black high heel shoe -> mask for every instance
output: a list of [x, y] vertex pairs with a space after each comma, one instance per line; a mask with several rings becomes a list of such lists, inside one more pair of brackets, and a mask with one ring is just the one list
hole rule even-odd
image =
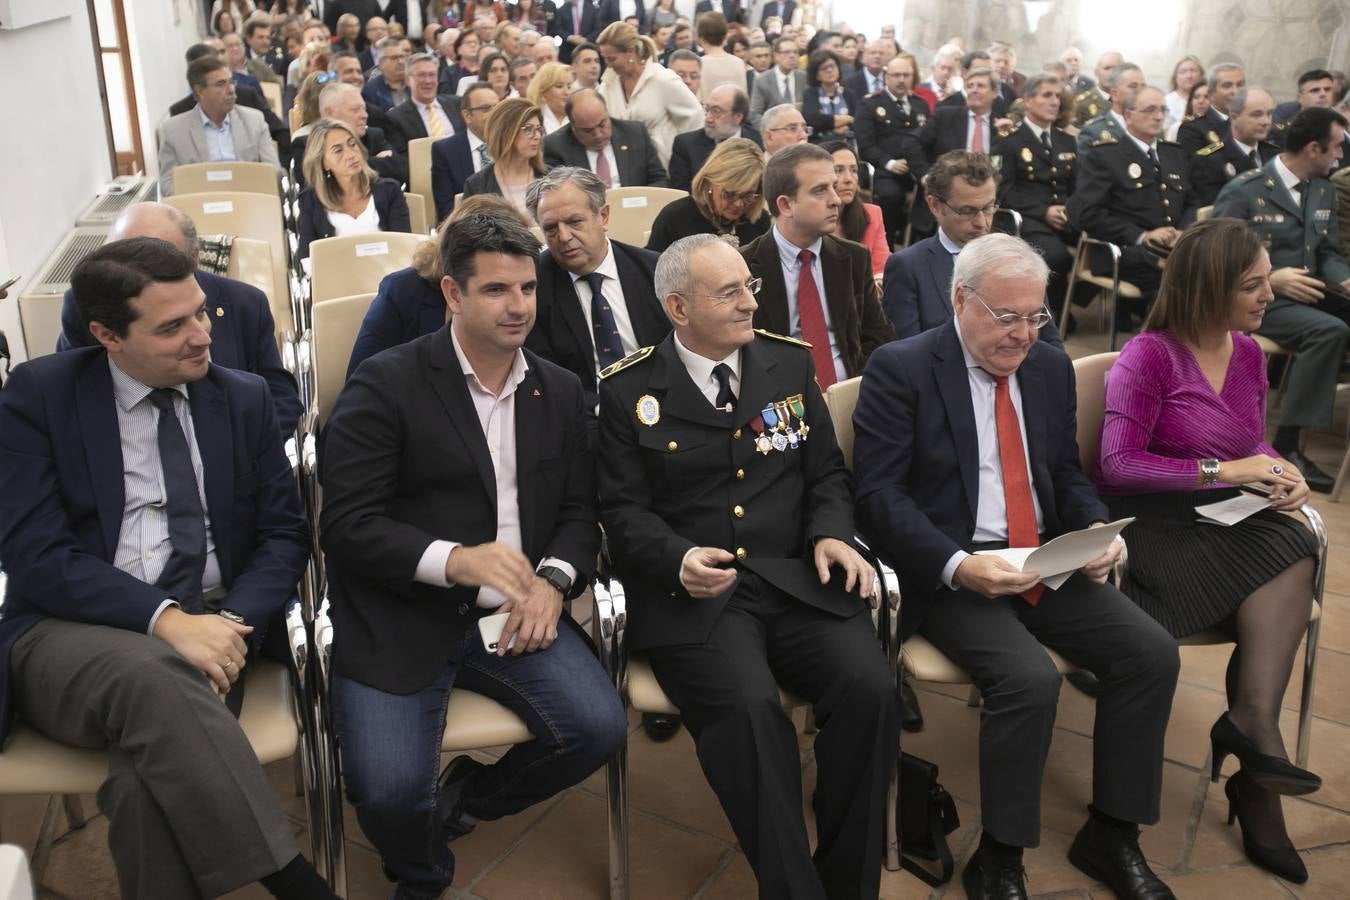
[[1320, 777], [1281, 758], [1261, 753], [1248, 737], [1240, 731], [1226, 712], [1215, 722], [1210, 734], [1212, 749], [1211, 781], [1218, 782], [1223, 761], [1230, 754], [1237, 757], [1245, 774], [1263, 788], [1285, 795], [1303, 795], [1318, 791], [1323, 784]]
[[1298, 884], [1304, 884], [1308, 879], [1308, 872], [1298, 853], [1291, 843], [1281, 847], [1269, 847], [1258, 844], [1248, 836], [1246, 821], [1242, 818], [1239, 804], [1242, 789], [1239, 785], [1239, 780], [1244, 778], [1245, 770], [1234, 774], [1224, 785], [1224, 792], [1229, 801], [1229, 810], [1227, 824], [1231, 826], [1236, 819], [1241, 830], [1244, 852], [1251, 862], [1283, 879]]

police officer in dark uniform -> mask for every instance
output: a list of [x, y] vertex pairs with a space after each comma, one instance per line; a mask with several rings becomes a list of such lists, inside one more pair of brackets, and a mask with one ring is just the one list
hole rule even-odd
[[918, 74], [915, 57], [902, 52], [889, 61], [884, 70], [886, 89], [865, 97], [861, 102], [853, 125], [860, 156], [873, 167], [873, 201], [882, 209], [887, 235], [895, 245], [903, 235], [908, 221], [907, 197], [927, 169], [927, 161], [916, 136], [931, 112], [924, 99], [911, 93]]
[[[1115, 244], [1121, 248], [1120, 278], [1136, 286], [1142, 294], [1141, 308], [1133, 310], [1142, 314], [1150, 304], [1160, 282], [1160, 259], [1195, 216], [1196, 207], [1188, 176], [1186, 155], [1178, 145], [1158, 139], [1166, 110], [1162, 91], [1147, 85], [1125, 99], [1126, 137], [1097, 141], [1080, 159], [1076, 190], [1069, 204], [1070, 221], [1091, 237]], [[1103, 248], [1095, 248], [1090, 261], [1095, 274], [1111, 274], [1110, 258]], [[1127, 302], [1117, 305], [1117, 327], [1129, 328]]]
[[1208, 78], [1210, 108], [1201, 116], [1188, 117], [1178, 128], [1177, 141], [1185, 150], [1189, 158], [1202, 148], [1225, 139], [1230, 132], [1229, 103], [1235, 93], [1245, 87], [1245, 76], [1241, 67], [1231, 63], [1220, 63], [1211, 68]]
[[1053, 74], [1041, 73], [1029, 77], [1023, 88], [1024, 120], [1015, 130], [999, 132], [991, 153], [1001, 172], [998, 200], [1002, 208], [1015, 210], [1022, 216], [1021, 237], [1039, 250], [1052, 272], [1046, 291], [1053, 309], [1057, 309], [1073, 262], [1073, 252], [1068, 248], [1077, 241], [1077, 232], [1069, 222], [1067, 203], [1075, 188], [1077, 161], [1074, 138], [1053, 125], [1059, 111], [1062, 82]]
[[[818, 386], [808, 344], [752, 329], [756, 285], [739, 253], [714, 235], [693, 235], [672, 243], [658, 261], [654, 280], [675, 328], [669, 338], [601, 371], [599, 431], [601, 511], [614, 566], [627, 591], [627, 641], [644, 655], [696, 741], [699, 760], [758, 879], [760, 898], [878, 897], [884, 798], [898, 753], [898, 705], [895, 678], [875, 638], [869, 610], [875, 572], [851, 546], [854, 530], [851, 483]], [[795, 731], [779, 700], [779, 685], [812, 703], [820, 730], [815, 742], [817, 851], [811, 852], [802, 812], [801, 767]]]
[[1213, 205], [1222, 187], [1240, 173], [1258, 168], [1278, 153], [1280, 149], [1266, 139], [1270, 131], [1274, 101], [1270, 94], [1262, 89], [1243, 87], [1229, 100], [1230, 128], [1228, 135], [1197, 150], [1190, 159], [1190, 175], [1198, 207]]
[[1350, 264], [1341, 253], [1334, 186], [1326, 179], [1334, 161], [1340, 158], [1348, 120], [1333, 110], [1314, 106], [1299, 112], [1290, 122], [1285, 149], [1258, 169], [1237, 176], [1218, 194], [1213, 215], [1247, 220], [1267, 242], [1272, 269], [1270, 280], [1276, 299], [1267, 309], [1257, 333], [1297, 352], [1281, 401], [1273, 448], [1297, 467], [1313, 491], [1330, 492], [1336, 479], [1313, 464], [1300, 450], [1300, 429], [1331, 426], [1337, 386], [1350, 330], [1350, 302], [1342, 298], [1350, 289]]

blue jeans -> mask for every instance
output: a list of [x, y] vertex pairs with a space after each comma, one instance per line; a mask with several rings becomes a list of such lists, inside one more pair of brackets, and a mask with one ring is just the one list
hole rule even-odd
[[399, 879], [399, 896], [436, 897], [453, 881], [454, 861], [437, 810], [440, 748], [451, 687], [459, 687], [490, 697], [524, 719], [534, 739], [511, 748], [497, 763], [472, 773], [463, 784], [460, 809], [477, 820], [490, 820], [521, 811], [577, 783], [610, 760], [626, 740], [627, 720], [620, 700], [589, 645], [571, 624], [560, 620], [557, 639], [547, 650], [499, 657], [484, 650], [477, 627], [470, 627], [463, 646], [432, 684], [412, 694], [391, 694], [338, 675], [333, 680], [334, 711], [347, 794], [365, 835], [380, 853], [387, 871]]

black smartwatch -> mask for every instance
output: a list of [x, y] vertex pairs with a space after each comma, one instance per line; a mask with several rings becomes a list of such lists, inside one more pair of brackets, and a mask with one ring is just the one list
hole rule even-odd
[[552, 586], [559, 591], [565, 600], [569, 597], [573, 582], [572, 578], [568, 576], [566, 572], [557, 566], [542, 566], [535, 571], [538, 576], [543, 578]]

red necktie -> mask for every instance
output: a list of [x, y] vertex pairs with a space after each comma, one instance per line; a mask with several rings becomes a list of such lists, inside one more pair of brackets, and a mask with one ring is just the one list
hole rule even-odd
[[985, 153], [983, 134], [983, 117], [977, 114], [975, 114], [970, 150], [970, 152], [977, 153]]
[[604, 184], [606, 188], [612, 187], [612, 175], [605, 150], [597, 151], [597, 158], [595, 166], [595, 174]]
[[[1010, 395], [1007, 376], [993, 376], [996, 382], [995, 407], [999, 454], [1004, 488], [1009, 547], [1037, 547], [1039, 543], [1033, 498], [1019, 423]], [[1044, 592], [1045, 585], [1039, 583], [1021, 595], [1034, 607]]]
[[573, 7], [574, 27], [574, 34], [581, 34], [581, 4], [579, 0]]
[[797, 295], [798, 314], [803, 338], [812, 345], [811, 353], [816, 369], [817, 382], [822, 392], [836, 382], [836, 374], [830, 345], [829, 332], [825, 319], [821, 300], [811, 269], [814, 255], [810, 250], [802, 249], [799, 254], [801, 265], [798, 278]]

